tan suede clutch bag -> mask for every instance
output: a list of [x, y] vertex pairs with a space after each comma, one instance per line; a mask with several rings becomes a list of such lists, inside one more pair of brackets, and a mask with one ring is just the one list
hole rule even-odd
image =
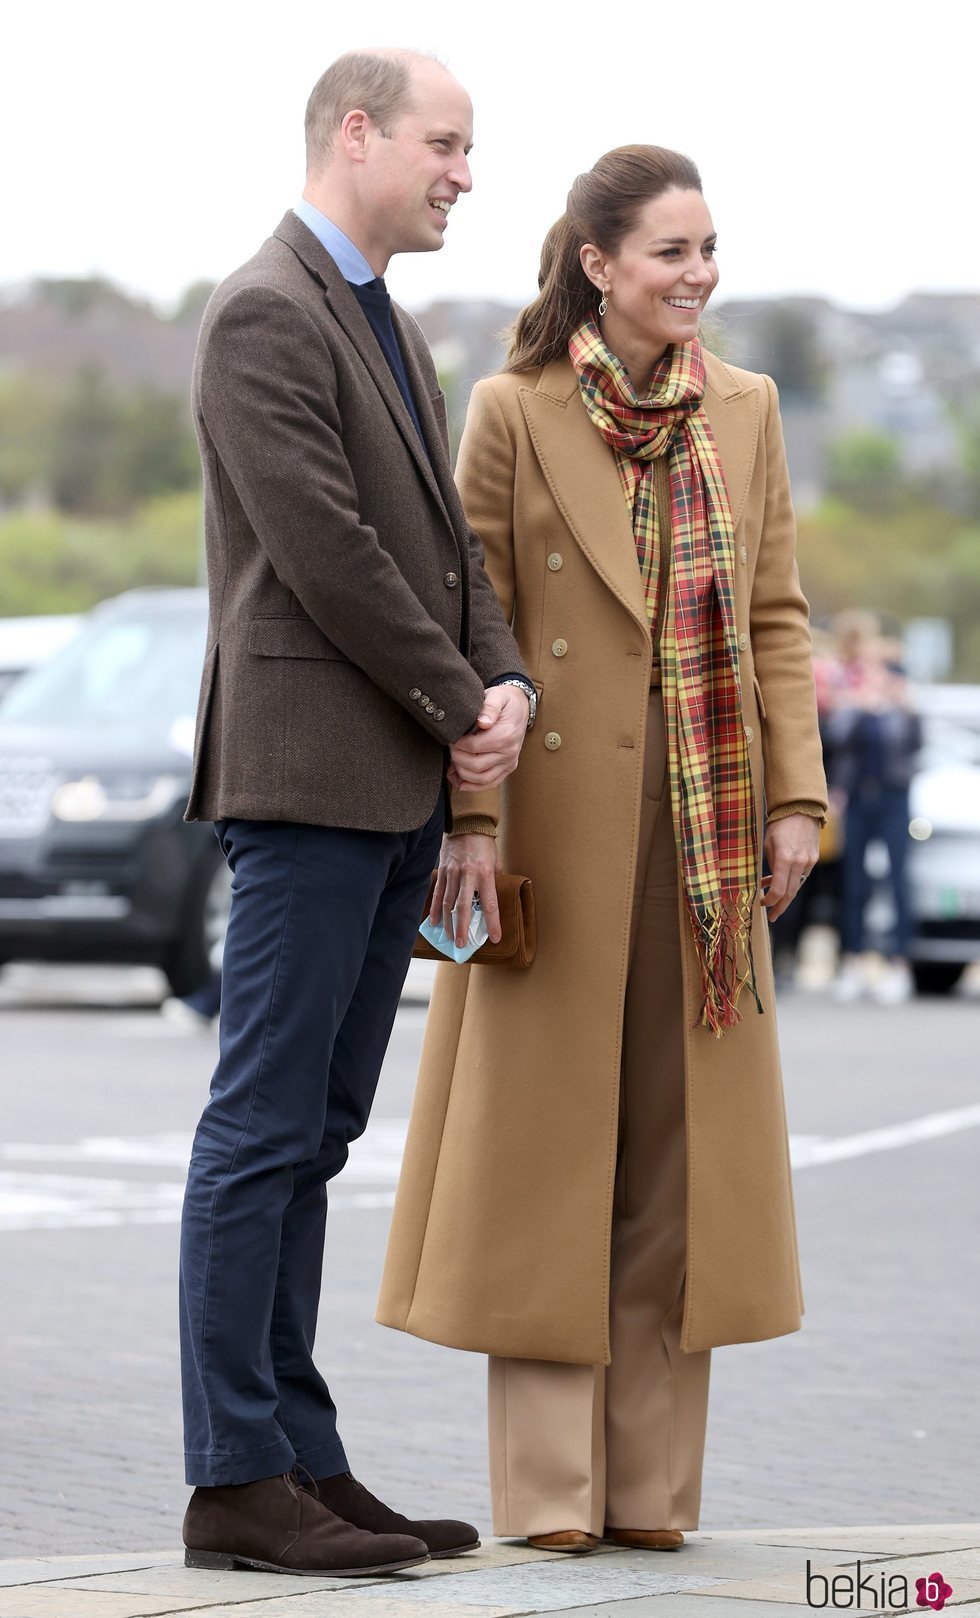
[[[488, 941], [481, 946], [466, 965], [486, 964], [524, 970], [532, 963], [536, 949], [536, 921], [533, 888], [530, 878], [513, 874], [497, 873], [496, 886], [502, 935], [499, 944]], [[446, 964], [448, 959], [420, 934], [413, 947], [413, 958], [431, 960]], [[434, 871], [421, 919], [428, 915], [437, 875]]]

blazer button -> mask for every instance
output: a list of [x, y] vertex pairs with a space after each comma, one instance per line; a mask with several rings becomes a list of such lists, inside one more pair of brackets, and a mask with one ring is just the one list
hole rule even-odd
[[416, 701], [421, 697], [421, 688], [416, 687], [411, 690], [409, 694], [411, 700]]
[[434, 716], [437, 722], [441, 722], [445, 717], [445, 711], [441, 709], [437, 709]]
[[740, 548], [740, 561], [742, 565], [747, 565], [747, 547], [743, 543]]
[[546, 734], [544, 739], [545, 747], [549, 750], [554, 751], [560, 748], [561, 744], [561, 738], [559, 734], [553, 731]]
[[459, 582], [458, 575], [454, 572], [450, 572], [445, 575], [444, 580], [445, 587], [449, 589], [456, 588]]
[[553, 642], [552, 651], [555, 656], [559, 658], [566, 656], [568, 648], [567, 642], [563, 639], [557, 639]]
[[738, 645], [741, 650], [747, 650], [749, 643], [749, 637], [747, 633], [743, 632], [738, 635]]
[[430, 702], [426, 707], [426, 712], [431, 715], [436, 713], [436, 705]]
[[418, 698], [419, 704], [426, 708], [429, 703], [429, 696], [421, 693]]
[[552, 571], [557, 572], [563, 567], [563, 559], [560, 553], [554, 552], [549, 555], [547, 559], [548, 568]]
[[751, 744], [754, 738], [754, 731], [752, 725], [744, 725], [744, 733], [746, 741]]

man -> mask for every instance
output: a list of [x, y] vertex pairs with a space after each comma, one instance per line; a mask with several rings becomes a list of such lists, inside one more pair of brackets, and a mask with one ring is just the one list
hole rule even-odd
[[[364, 1131], [444, 826], [445, 776], [471, 790], [496, 784], [515, 768], [534, 696], [452, 482], [438, 379], [418, 327], [390, 301], [381, 278], [393, 253], [439, 249], [452, 205], [468, 190], [472, 110], [463, 88], [435, 61], [389, 49], [342, 56], [317, 82], [306, 112], [308, 174], [303, 198], [253, 259], [219, 286], [204, 316], [195, 370], [194, 404], [204, 470], [211, 617], [188, 818], [212, 819], [235, 881], [224, 959], [220, 1056], [192, 1154], [182, 1230], [181, 1323], [187, 1481], [196, 1486], [184, 1523], [187, 1564], [349, 1576], [393, 1570], [478, 1545], [477, 1530], [461, 1522], [409, 1522], [351, 1478], [328, 1389], [313, 1361], [328, 1182], [345, 1164], [349, 1142]], [[483, 893], [492, 937], [500, 935], [491, 882]]]

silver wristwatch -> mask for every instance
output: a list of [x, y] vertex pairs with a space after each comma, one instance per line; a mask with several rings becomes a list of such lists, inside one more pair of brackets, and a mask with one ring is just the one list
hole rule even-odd
[[526, 727], [528, 731], [534, 726], [537, 710], [537, 691], [531, 682], [522, 678], [514, 677], [497, 682], [498, 685], [513, 686], [523, 691], [528, 698], [529, 704], [529, 715]]

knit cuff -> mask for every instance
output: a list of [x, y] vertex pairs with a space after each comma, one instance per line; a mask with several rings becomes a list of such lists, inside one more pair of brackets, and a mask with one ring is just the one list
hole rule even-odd
[[484, 835], [497, 838], [497, 824], [488, 816], [472, 815], [454, 816], [452, 828], [446, 835], [451, 838], [467, 835]]
[[824, 805], [808, 799], [783, 804], [767, 810], [767, 824], [787, 817], [794, 814], [804, 814], [819, 821], [822, 826], [826, 824], [827, 817]]

